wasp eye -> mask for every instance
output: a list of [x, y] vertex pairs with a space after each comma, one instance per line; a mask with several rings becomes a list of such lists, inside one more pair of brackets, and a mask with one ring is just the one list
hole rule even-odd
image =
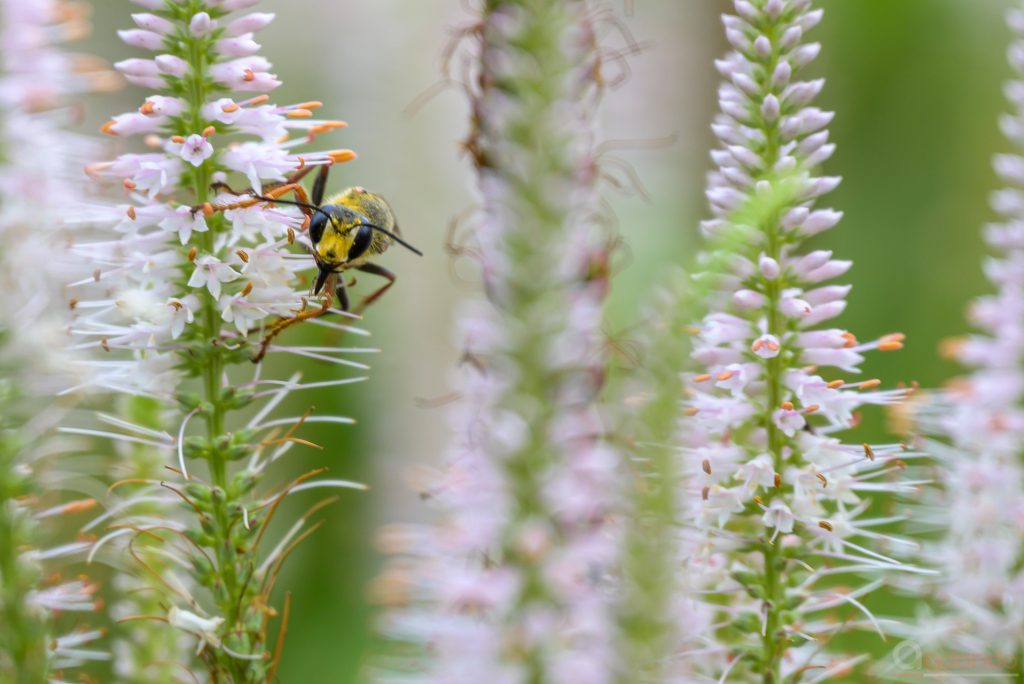
[[372, 229], [364, 225], [359, 227], [348, 254], [348, 260], [354, 260], [366, 252], [372, 241]]
[[328, 218], [325, 214], [316, 212], [310, 222], [309, 231], [310, 239], [313, 245], [319, 243], [322, 238], [328, 219]]

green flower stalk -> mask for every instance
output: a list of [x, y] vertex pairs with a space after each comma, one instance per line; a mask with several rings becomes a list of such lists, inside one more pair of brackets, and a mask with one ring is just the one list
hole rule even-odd
[[593, 138], [601, 69], [593, 7], [583, 0], [493, 0], [486, 2], [472, 38], [477, 50], [471, 97], [473, 130], [467, 145], [476, 165], [483, 206], [472, 252], [477, 254], [487, 300], [471, 304], [460, 319], [466, 354], [457, 412], [457, 437], [446, 472], [424, 492], [441, 509], [438, 525], [400, 527], [384, 535], [385, 546], [403, 556], [380, 581], [381, 597], [399, 604], [386, 620], [391, 635], [428, 649], [427, 663], [413, 659], [402, 673], [382, 676], [381, 681], [599, 684], [614, 681], [614, 612], [606, 584], [608, 572], [616, 560], [619, 544], [607, 521], [618, 500], [618, 455], [602, 439], [604, 428], [594, 409], [607, 367], [601, 338], [602, 303], [608, 287], [610, 246], [595, 188], [598, 177]]
[[629, 453], [633, 486], [628, 498], [629, 510], [624, 516], [622, 579], [618, 609], [620, 667], [617, 680], [623, 684], [669, 682], [673, 656], [687, 628], [677, 623], [677, 617], [682, 607], [677, 604], [681, 593], [679, 528], [682, 522], [682, 507], [679, 497], [680, 466], [675, 441], [680, 429], [679, 407], [684, 398], [683, 371], [687, 364], [689, 348], [685, 344], [693, 311], [692, 284], [680, 274], [658, 293], [658, 303], [646, 318], [646, 334], [640, 364], [629, 380], [622, 432], [630, 436]]
[[[279, 415], [278, 408], [292, 392], [335, 388], [364, 378], [330, 378], [316, 382], [264, 379], [261, 362], [265, 355], [296, 354], [364, 371], [368, 366], [343, 357], [349, 350], [289, 346], [282, 323], [303, 320], [342, 332], [361, 332], [322, 315], [346, 313], [331, 307], [333, 292], [310, 298], [308, 270], [316, 267], [308, 227], [325, 215], [309, 207], [299, 181], [311, 171], [319, 172], [318, 188], [326, 183], [329, 166], [355, 158], [350, 150], [299, 152], [319, 135], [344, 126], [343, 122], [314, 118], [319, 102], [282, 106], [271, 104], [267, 94], [280, 84], [252, 36], [272, 21], [272, 13], [233, 14], [256, 0], [134, 0], [148, 11], [131, 15], [138, 28], [119, 32], [125, 43], [156, 53], [152, 59], [128, 59], [115, 65], [129, 82], [159, 92], [146, 98], [138, 110], [114, 117], [102, 129], [112, 136], [140, 135], [152, 149], [88, 167], [97, 181], [114, 180], [128, 193], [124, 205], [88, 205], [79, 212], [82, 220], [112, 227], [105, 239], [76, 245], [77, 253], [96, 268], [90, 276], [72, 284], [80, 293], [74, 330], [95, 354], [85, 365], [88, 390], [119, 392], [151, 403], [143, 420], [107, 415], [110, 431], [77, 430], [146, 448], [163, 472], [141, 475], [123, 467], [108, 518], [112, 523], [94, 546], [93, 554], [112, 551], [159, 595], [159, 602], [115, 601], [115, 618], [127, 626], [144, 622], [190, 641], [211, 681], [238, 684], [273, 682], [287, 628], [288, 605], [273, 607], [270, 600], [284, 560], [317, 527], [310, 519], [325, 502], [315, 503], [274, 542], [267, 533], [283, 499], [313, 488], [364, 488], [346, 480], [321, 478], [322, 468], [285, 485], [266, 476], [271, 467], [296, 444], [310, 444], [297, 435], [304, 422], [350, 423], [337, 416]], [[128, 681], [151, 679], [160, 663], [142, 663], [135, 657], [118, 675]], [[187, 660], [173, 664], [177, 678], [199, 666]], [[272, 619], [284, 615], [279, 640], [270, 642]], [[170, 427], [154, 425], [169, 410], [179, 416]], [[289, 206], [286, 192], [296, 192], [300, 206]]]
[[[56, 435], [55, 426], [67, 412], [68, 402], [54, 397], [73, 377], [73, 356], [65, 333], [67, 300], [60, 283], [65, 274], [79, 268], [67, 249], [68, 236], [52, 201], [73, 202], [83, 196], [86, 187], [76, 176], [93, 146], [67, 130], [73, 120], [68, 104], [73, 96], [113, 85], [118, 79], [97, 68], [96, 62], [64, 51], [61, 44], [89, 31], [83, 5], [45, 0], [3, 0], [0, 4], [0, 285], [5, 293], [0, 304], [0, 578], [0, 681], [12, 684], [40, 684], [64, 681], [62, 671], [110, 656], [93, 645], [103, 634], [87, 626], [89, 618], [82, 615], [97, 610], [96, 587], [74, 565], [83, 560], [88, 543], [68, 540], [63, 531], [79, 524], [83, 514], [98, 502], [88, 494], [90, 479], [73, 471], [62, 455], [74, 448], [70, 439]], [[60, 614], [71, 616], [76, 626], [72, 633], [60, 634], [67, 621]]]

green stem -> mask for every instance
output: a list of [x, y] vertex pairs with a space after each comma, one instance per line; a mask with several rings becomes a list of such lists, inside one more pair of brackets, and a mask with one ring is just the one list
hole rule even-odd
[[38, 571], [28, 565], [19, 557], [28, 539], [25, 527], [28, 523], [16, 500], [28, 493], [19, 481], [21, 477], [13, 466], [16, 447], [0, 436], [0, 548], [0, 621], [0, 646], [6, 653], [7, 667], [0, 667], [0, 678], [13, 684], [45, 684], [48, 678], [47, 621], [40, 616], [33, 616], [25, 603], [26, 596], [38, 583]]

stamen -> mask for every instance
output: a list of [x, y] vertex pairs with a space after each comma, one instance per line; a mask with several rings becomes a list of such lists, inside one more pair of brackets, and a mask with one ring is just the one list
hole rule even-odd
[[352, 161], [356, 159], [357, 155], [353, 150], [345, 149], [337, 150], [328, 153], [328, 156], [331, 161], [335, 163], [344, 163]]

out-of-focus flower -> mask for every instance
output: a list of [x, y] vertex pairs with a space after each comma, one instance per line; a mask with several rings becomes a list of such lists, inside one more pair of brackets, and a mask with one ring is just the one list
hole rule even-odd
[[468, 143], [478, 170], [484, 211], [475, 235], [487, 301], [473, 302], [461, 316], [461, 337], [466, 349], [454, 423], [458, 437], [445, 472], [424, 488], [442, 512], [437, 526], [405, 526], [382, 535], [385, 546], [402, 555], [379, 582], [380, 598], [396, 603], [386, 626], [394, 637], [426, 646], [431, 657], [408, 664], [416, 681], [595, 684], [612, 681], [615, 671], [613, 610], [604, 582], [619, 545], [605, 520], [615, 503], [617, 455], [602, 439], [603, 427], [592, 406], [603, 379], [605, 359], [601, 349], [601, 303], [607, 290], [609, 245], [599, 226], [592, 125], [599, 57], [590, 5], [582, 0], [538, 4], [513, 0], [488, 4], [480, 20], [472, 101], [474, 130]]
[[[913, 549], [913, 543], [875, 530], [882, 521], [869, 513], [872, 496], [913, 492], [917, 482], [885, 479], [918, 455], [897, 444], [851, 444], [832, 435], [856, 426], [856, 410], [865, 405], [887, 405], [902, 399], [906, 390], [881, 390], [879, 380], [847, 380], [844, 376], [858, 372], [865, 352], [900, 349], [902, 335], [889, 335], [864, 343], [844, 329], [819, 327], [843, 313], [848, 287], [825, 284], [851, 267], [828, 251], [800, 252], [804, 239], [836, 225], [842, 213], [814, 206], [840, 179], [815, 176], [814, 169], [834, 152], [826, 128], [833, 115], [810, 105], [824, 81], [798, 81], [798, 72], [816, 57], [821, 46], [802, 39], [823, 17], [807, 0], [734, 0], [735, 14], [722, 17], [732, 52], [715, 64], [725, 80], [719, 89], [720, 110], [712, 129], [722, 145], [711, 154], [718, 167], [710, 176], [707, 196], [714, 217], [701, 226], [716, 248], [705, 257], [724, 266], [710, 270], [717, 292], [708, 297], [709, 312], [700, 323], [691, 357], [701, 370], [691, 376], [682, 449], [691, 524], [686, 537], [688, 605], [686, 625], [704, 625], [680, 652], [681, 678], [700, 675], [723, 681], [820, 681], [864, 658], [831, 653], [826, 645], [837, 630], [861, 625], [882, 628], [860, 600], [883, 582], [858, 579], [922, 570], [870, 547], [881, 539], [895, 549]], [[854, 615], [846, 621], [829, 620], [829, 610], [847, 607]], [[842, 574], [849, 589], [829, 588], [823, 579]]]
[[[68, 234], [56, 209], [82, 197], [85, 191], [79, 171], [94, 146], [64, 129], [73, 120], [67, 107], [69, 96], [112, 84], [115, 79], [89, 59], [64, 52], [59, 45], [88, 31], [82, 6], [51, 0], [0, 0], [0, 281], [4, 294], [0, 301], [0, 493], [0, 680], [7, 682], [63, 681], [61, 671], [110, 656], [92, 645], [102, 633], [81, 627], [84, 614], [96, 610], [96, 585], [84, 579], [74, 580], [73, 564], [83, 559], [88, 543], [62, 540], [60, 523], [78, 519], [97, 504], [80, 490], [88, 480], [59, 457], [73, 446], [53, 430], [67, 410], [53, 399], [57, 391], [72, 381], [73, 356], [66, 333], [68, 304], [61, 280], [80, 269], [67, 250]], [[74, 614], [79, 627], [72, 633], [60, 636], [61, 614]]]
[[987, 226], [983, 236], [995, 255], [986, 260], [983, 270], [997, 291], [974, 300], [966, 317], [980, 332], [947, 345], [948, 353], [972, 371], [941, 393], [931, 393], [913, 406], [917, 429], [926, 435], [926, 450], [935, 455], [941, 489], [926, 501], [917, 519], [941, 531], [941, 542], [926, 544], [927, 557], [942, 572], [938, 581], [918, 586], [940, 600], [940, 616], [925, 616], [912, 635], [928, 648], [953, 649], [983, 657], [1006, 668], [1009, 677], [1017, 674], [1024, 647], [1024, 498], [1024, 408], [1024, 263], [1024, 160], [1020, 153], [1024, 142], [1024, 12], [1019, 6], [1006, 16], [1014, 37], [1007, 54], [1016, 76], [1004, 88], [1015, 110], [1000, 121], [1003, 132], [1018, 151], [995, 156], [994, 167], [1006, 187], [993, 194], [991, 204], [1005, 222]]

